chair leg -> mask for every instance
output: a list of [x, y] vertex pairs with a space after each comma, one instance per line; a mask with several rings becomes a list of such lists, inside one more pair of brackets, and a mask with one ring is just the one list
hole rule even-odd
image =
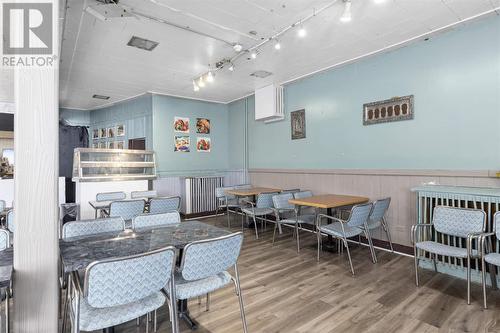
[[415, 274], [415, 279], [416, 285], [418, 288], [419, 284], [418, 267], [418, 250], [414, 244], [414, 256]]
[[146, 321], [145, 319], [146, 323], [146, 333], [149, 333], [149, 318], [150, 314], [148, 312], [146, 315]]
[[136, 318], [136, 326], [139, 326], [140, 324], [140, 318], [138, 318], [140, 317]]
[[364, 231], [366, 237], [368, 241], [370, 252], [371, 252], [372, 260], [373, 263], [377, 263], [377, 259], [375, 249], [374, 249], [371, 237], [370, 232], [368, 228], [365, 228]]
[[210, 295], [208, 292], [206, 295], [206, 311], [207, 313], [210, 309]]
[[[490, 266], [490, 277], [493, 289], [497, 289], [497, 281], [496, 274], [497, 266], [492, 264]], [[487, 241], [488, 243], [488, 252], [490, 253], [494, 252], [492, 250], [492, 241], [490, 237]]]
[[437, 254], [433, 254], [432, 256], [433, 264], [435, 272], [438, 272], [437, 267]]
[[298, 223], [296, 223], [295, 228], [296, 233], [297, 249], [297, 253], [300, 253], [300, 245], [299, 232]]
[[[172, 333], [180, 333], [179, 324], [177, 309], [177, 304], [175, 290], [175, 283], [169, 283], [169, 308], [171, 316], [170, 318], [172, 329]], [[172, 273], [171, 280], [172, 282], [174, 278], [173, 274]]]
[[276, 231], [278, 224], [279, 223], [275, 223], [274, 229], [273, 231], [272, 246], [274, 246], [275, 238]]
[[387, 236], [388, 240], [390, 244], [391, 251], [394, 252], [393, 245], [389, 229], [387, 224], [385, 220], [385, 217], [383, 217], [382, 220], [382, 224]]
[[486, 266], [485, 261], [483, 256], [481, 264], [482, 272], [481, 276], [482, 280], [483, 298], [483, 303], [484, 309], [487, 309], [487, 304], [486, 285]]
[[355, 274], [351, 258], [348, 244], [347, 239], [344, 237], [343, 241], [345, 246], [349, 261], [351, 271], [353, 276], [355, 275]]
[[253, 218], [255, 230], [256, 239], [258, 239], [258, 227], [255, 215], [252, 216]]
[[317, 259], [318, 263], [320, 259], [320, 249], [322, 240], [321, 237], [321, 233], [319, 229], [318, 228], [316, 235], [317, 233]]
[[[67, 318], [69, 314], [68, 311], [69, 307], [70, 297], [72, 290], [72, 284], [71, 279], [68, 278], [68, 281], [66, 290], [65, 301], [63, 309], [62, 320], [62, 332], [66, 332]], [[8, 291], [6, 288], [7, 296], [5, 297], [8, 297]]]
[[231, 228], [230, 213], [229, 207], [227, 207], [226, 210], [227, 214], [227, 218], [228, 228]]
[[467, 258], [467, 303], [470, 304], [470, 298], [471, 280], [471, 259], [469, 255]]
[[154, 332], [157, 332], [157, 310], [155, 310], [154, 313]]
[[236, 282], [237, 294], [239, 301], [240, 309], [240, 313], [242, 321], [243, 327], [243, 332], [246, 333], [248, 332], [245, 314], [244, 308], [244, 304], [240, 285], [239, 273], [238, 270], [237, 265], [235, 265], [235, 274]]

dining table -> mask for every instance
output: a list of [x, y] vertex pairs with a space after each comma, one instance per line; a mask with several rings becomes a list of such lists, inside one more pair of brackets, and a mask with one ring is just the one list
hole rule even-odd
[[[85, 270], [93, 262], [113, 258], [124, 257], [149, 252], [169, 246], [173, 246], [179, 250], [178, 264], [182, 255], [183, 248], [191, 242], [219, 237], [230, 234], [230, 231], [198, 221], [186, 221], [180, 223], [158, 227], [134, 230], [128, 229], [118, 232], [108, 232], [85, 237], [76, 237], [64, 239], [59, 241], [60, 252], [63, 269], [65, 273]], [[178, 316], [185, 321], [193, 331], [198, 325], [195, 320], [190, 317], [187, 300], [179, 300], [178, 305]], [[114, 328], [108, 328], [105, 332], [114, 332]]]
[[[258, 195], [265, 193], [275, 193], [275, 192], [279, 193], [283, 190], [277, 188], [265, 187], [251, 187], [249, 188], [242, 188], [240, 189], [236, 188], [225, 190], [226, 195], [227, 194], [236, 196], [237, 204], [240, 205], [240, 200], [243, 198], [251, 198], [251, 202], [255, 202]], [[249, 222], [247, 218], [246, 227], [250, 227], [254, 224]], [[281, 235], [281, 226], [279, 226], [279, 232]], [[242, 226], [243, 224], [243, 214], [242, 216]]]
[[[368, 202], [369, 198], [361, 196], [357, 196], [338, 194], [323, 194], [321, 195], [314, 195], [309, 197], [294, 199], [290, 199], [288, 203], [298, 206], [313, 207], [315, 210], [316, 217], [319, 214], [321, 209], [327, 210], [327, 215], [332, 216], [340, 209], [344, 209], [358, 204], [362, 204]], [[328, 251], [335, 252], [337, 248], [334, 243], [332, 236], [328, 235], [328, 242], [323, 245], [324, 249]], [[330, 219], [327, 223], [331, 223]]]

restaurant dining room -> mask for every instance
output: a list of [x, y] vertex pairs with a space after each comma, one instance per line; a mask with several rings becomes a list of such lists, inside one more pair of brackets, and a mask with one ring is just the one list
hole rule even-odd
[[31, 333], [259, 333], [313, 333], [500, 332], [500, 0], [0, 0], [0, 314], [0, 332]]

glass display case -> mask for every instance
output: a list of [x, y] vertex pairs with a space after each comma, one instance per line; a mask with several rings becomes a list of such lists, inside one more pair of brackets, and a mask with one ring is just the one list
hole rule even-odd
[[74, 150], [73, 171], [73, 181], [78, 182], [91, 182], [112, 181], [135, 180], [151, 180], [156, 178], [156, 170], [155, 155], [153, 151], [118, 149], [77, 148]]

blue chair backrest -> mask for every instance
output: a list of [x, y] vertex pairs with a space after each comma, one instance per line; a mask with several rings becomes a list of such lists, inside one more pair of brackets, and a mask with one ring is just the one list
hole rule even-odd
[[293, 199], [293, 194], [291, 193], [284, 193], [276, 195], [275, 194], [272, 198], [273, 202], [275, 208], [279, 210], [284, 209], [294, 209], [294, 205], [289, 203], [289, 200]]
[[143, 228], [147, 228], [163, 226], [168, 225], [177, 224], [181, 222], [180, 214], [176, 210], [171, 212], [158, 214], [145, 214], [137, 216], [133, 219], [132, 223], [133, 229]]
[[273, 200], [273, 196], [277, 195], [278, 193], [276, 192], [272, 192], [274, 193], [262, 193], [257, 196], [256, 205], [257, 208], [272, 208], [274, 207]]
[[107, 192], [105, 193], [98, 193], [96, 196], [96, 201], [113, 201], [122, 200], [126, 199], [126, 194], [123, 192]]
[[6, 207], [6, 202], [4, 200], [0, 200], [0, 212], [2, 212]]
[[122, 217], [112, 217], [108, 218], [104, 218], [91, 220], [71, 221], [64, 224], [62, 230], [62, 238], [65, 239], [73, 237], [89, 236], [102, 233], [111, 232], [119, 232], [125, 230], [125, 223]]
[[151, 191], [132, 191], [131, 194], [131, 198], [133, 199], [148, 198], [152, 198], [157, 196], [157, 191], [153, 190], [149, 190]]
[[10, 247], [10, 235], [8, 231], [3, 229], [0, 229], [0, 251], [4, 250], [9, 247]]
[[169, 247], [155, 251], [130, 257], [112, 259], [93, 263], [88, 266], [85, 272], [84, 291], [84, 296], [90, 306], [97, 308], [113, 307], [138, 301], [154, 294], [162, 290], [167, 284], [170, 279], [175, 263], [175, 248]]
[[365, 203], [367, 204], [354, 205], [352, 209], [349, 217], [347, 221], [347, 225], [351, 227], [360, 227], [364, 225], [367, 221], [373, 206], [372, 203]]
[[313, 195], [312, 191], [306, 190], [305, 191], [297, 192], [293, 194], [295, 199], [299, 199], [303, 198], [312, 197]]
[[286, 189], [281, 191], [282, 194], [287, 193], [296, 193], [300, 192], [300, 189]]
[[493, 219], [494, 223], [494, 231], [498, 240], [500, 240], [500, 211], [497, 211], [495, 214]]
[[176, 197], [160, 198], [154, 198], [150, 200], [149, 212], [153, 214], [157, 214], [170, 212], [173, 211], [177, 211], [181, 208], [180, 207], [181, 198], [177, 196]]
[[391, 198], [383, 198], [385, 199], [380, 199], [375, 201], [373, 204], [373, 208], [369, 218], [369, 222], [378, 222], [382, 220], [388, 209], [390, 204]]
[[195, 242], [189, 244], [184, 248], [184, 252], [180, 268], [183, 279], [190, 281], [197, 280], [212, 276], [225, 271], [229, 268], [235, 265], [239, 256], [243, 240], [243, 235], [240, 231], [223, 237]]
[[12, 209], [7, 212], [6, 222], [7, 224], [7, 228], [10, 232], [14, 233], [15, 232], [14, 217], [14, 210]]
[[230, 194], [226, 193], [227, 190], [231, 190], [236, 188], [235, 187], [229, 186], [227, 187], [217, 187], [215, 190], [215, 192], [216, 198], [220, 199], [224, 198], [231, 199], [235, 199], [235, 196]]
[[129, 220], [135, 217], [144, 213], [145, 201], [141, 199], [139, 200], [133, 200], [115, 201], [111, 203], [110, 208], [109, 217], [121, 217], [125, 220]]
[[485, 229], [486, 215], [484, 211], [476, 209], [469, 209], [441, 206], [435, 206], [433, 213], [433, 222], [435, 230], [441, 233], [464, 238], [471, 233], [484, 232]]

